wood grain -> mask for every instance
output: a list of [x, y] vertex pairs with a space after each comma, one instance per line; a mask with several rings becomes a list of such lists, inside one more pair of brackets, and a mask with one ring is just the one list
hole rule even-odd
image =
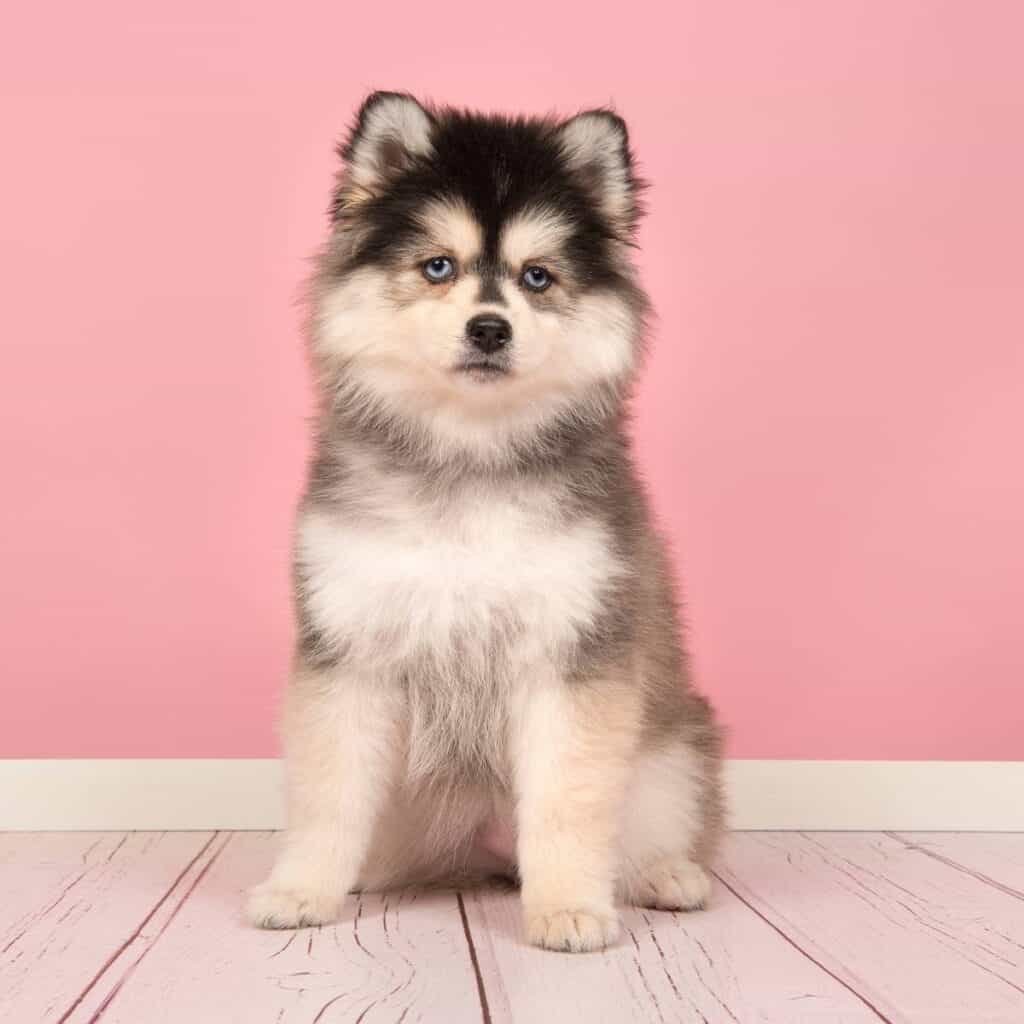
[[847, 988], [808, 959], [722, 886], [716, 886], [711, 906], [704, 912], [689, 914], [628, 909], [623, 912], [623, 936], [616, 946], [602, 953], [571, 955], [534, 950], [523, 942], [518, 894], [487, 891], [467, 893], [465, 901], [493, 1021], [565, 1024], [572, 1022], [705, 1022], [709, 1024], [734, 1024], [879, 1021], [879, 1017]]
[[29, 1024], [63, 1021], [69, 1009], [87, 992], [139, 926], [166, 898], [181, 872], [211, 839], [211, 833], [20, 833], [0, 835], [0, 1020]]
[[732, 837], [719, 875], [745, 901], [892, 1022], [1015, 1022], [1024, 1020], [1024, 918], [1019, 901], [976, 877], [922, 854], [892, 836], [877, 834], [747, 833]]
[[241, 922], [240, 913], [244, 889], [264, 876], [271, 859], [274, 837], [268, 833], [235, 833], [216, 851], [202, 875], [164, 926], [160, 937], [139, 957], [126, 960], [122, 975], [107, 978], [105, 999], [95, 1006], [83, 1007], [67, 1024], [101, 1021], [105, 1024], [236, 1024], [314, 1024], [430, 1021], [477, 1024], [481, 1019], [479, 993], [455, 893], [399, 893], [352, 898], [343, 921], [335, 926], [289, 932], [260, 931]]

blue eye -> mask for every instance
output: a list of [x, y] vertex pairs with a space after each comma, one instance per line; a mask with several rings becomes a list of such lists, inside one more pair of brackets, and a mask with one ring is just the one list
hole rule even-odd
[[455, 276], [455, 264], [451, 258], [444, 256], [438, 256], [427, 261], [423, 267], [423, 272], [428, 281], [435, 284], [446, 282]]
[[538, 292], [545, 290], [552, 283], [552, 279], [550, 275], [543, 267], [537, 266], [530, 266], [523, 272], [522, 279], [524, 286], [530, 290]]

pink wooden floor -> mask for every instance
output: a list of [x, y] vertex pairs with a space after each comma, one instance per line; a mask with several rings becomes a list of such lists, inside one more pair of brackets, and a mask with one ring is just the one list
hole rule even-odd
[[710, 1024], [833, 1022], [1024, 1022], [1024, 835], [833, 833], [744, 833], [732, 837], [721, 863], [711, 909], [692, 915], [626, 910], [623, 938], [606, 953], [580, 956], [539, 952], [523, 945], [514, 892], [411, 893], [354, 898], [342, 924], [294, 933], [261, 932], [244, 927], [238, 916], [242, 890], [264, 874], [273, 853], [272, 833], [0, 833], [0, 1020], [7, 1024], [67, 1022], [220, 1024], [478, 1022], [704, 1022]]

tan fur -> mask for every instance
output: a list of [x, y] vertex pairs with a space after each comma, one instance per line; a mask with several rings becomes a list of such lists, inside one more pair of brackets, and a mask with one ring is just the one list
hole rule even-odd
[[562, 216], [555, 212], [541, 207], [518, 214], [507, 223], [502, 232], [501, 244], [502, 254], [509, 266], [520, 270], [530, 264], [538, 263], [545, 266], [558, 261], [560, 252], [571, 232], [571, 227]]
[[630, 679], [609, 677], [569, 691], [558, 679], [541, 677], [525, 691], [515, 725], [516, 789], [518, 800], [518, 861], [523, 880], [522, 896], [528, 939], [535, 944], [578, 951], [609, 944], [618, 933], [613, 897], [619, 867], [616, 848], [620, 833], [622, 808], [640, 735], [642, 714], [640, 693]]

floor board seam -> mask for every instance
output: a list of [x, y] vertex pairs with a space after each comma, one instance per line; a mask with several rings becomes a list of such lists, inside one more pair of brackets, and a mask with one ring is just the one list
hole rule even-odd
[[470, 958], [476, 981], [482, 1016], [483, 1024], [492, 1024], [485, 986], [479, 964], [476, 951], [467, 916], [462, 892], [458, 891], [456, 895], [462, 926], [466, 939]]
[[985, 874], [935, 851], [930, 850], [916, 843], [897, 832], [885, 831], [884, 834], [895, 840], [900, 842], [908, 849], [918, 852], [965, 874], [1006, 894], [1019, 900], [1024, 900], [1024, 892], [1004, 884]]
[[775, 923], [748, 900], [743, 897], [736, 889], [725, 880], [719, 872], [711, 872], [716, 879], [750, 910], [770, 927], [791, 946], [798, 952], [845, 988], [861, 1002], [885, 1024], [894, 1024], [893, 1020], [887, 1017], [860, 992], [840, 976], [821, 963]]

